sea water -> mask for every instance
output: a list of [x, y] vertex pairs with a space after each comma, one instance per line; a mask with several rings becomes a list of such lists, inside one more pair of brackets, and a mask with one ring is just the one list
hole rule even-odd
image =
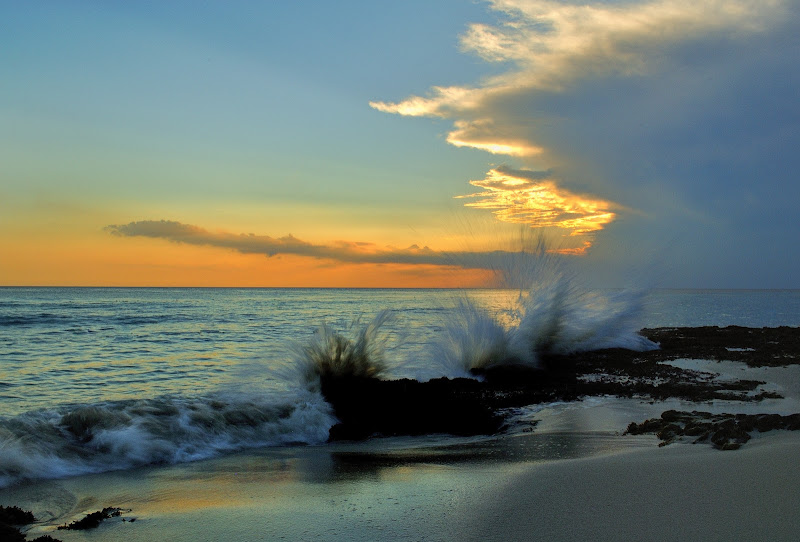
[[[387, 378], [429, 378], [460, 375], [448, 357], [471, 355], [477, 350], [508, 349], [542, 339], [541, 328], [558, 327], [561, 349], [631, 344], [632, 331], [645, 327], [717, 325], [769, 326], [800, 325], [800, 291], [659, 290], [632, 294], [614, 291], [586, 294], [565, 303], [556, 290], [547, 303], [527, 300], [527, 316], [509, 308], [519, 303], [519, 291], [507, 290], [334, 289], [98, 288], [0, 288], [0, 487], [28, 478], [50, 478], [151, 464], [187, 462], [249, 448], [324, 443], [335, 417], [322, 396], [298, 376], [298, 353], [324, 329], [356, 332], [387, 309], [392, 315], [381, 324]], [[526, 323], [541, 312], [544, 319]], [[454, 331], [466, 315], [467, 325]]]

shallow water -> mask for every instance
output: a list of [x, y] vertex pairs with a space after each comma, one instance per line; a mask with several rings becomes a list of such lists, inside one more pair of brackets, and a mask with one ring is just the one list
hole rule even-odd
[[[428, 378], [459, 375], [458, 368], [443, 362], [441, 339], [465, 304], [480, 308], [479, 326], [454, 333], [455, 350], [470, 353], [485, 346], [480, 339], [486, 316], [522, 329], [501, 340], [530, 339], [543, 326], [538, 322], [513, 323], [519, 291], [507, 290], [212, 289], [154, 288], [0, 288], [0, 486], [31, 477], [53, 478], [159, 464], [182, 463], [247, 449], [325, 442], [328, 429], [335, 421], [326, 402], [296, 379], [297, 345], [309, 344], [321, 323], [346, 331], [354, 321], [366, 322], [381, 311], [390, 308], [395, 315], [381, 329], [387, 342], [388, 377]], [[630, 333], [642, 327], [689, 325], [800, 325], [800, 291], [686, 291], [668, 290], [641, 295], [622, 292], [583, 293], [565, 303], [540, 304], [552, 291], [532, 300], [528, 315], [558, 315], [577, 327], [562, 334], [560, 347], [573, 347], [586, 339], [585, 330], [601, 330], [598, 344], [629, 341]], [[596, 304], [598, 299], [613, 299], [616, 313]]]
[[[354, 319], [368, 320], [383, 309], [392, 309], [397, 317], [384, 327], [396, 345], [386, 355], [402, 377], [421, 373], [436, 377], [441, 368], [424, 366], [430, 361], [427, 349], [443, 331], [446, 319], [464, 292], [454, 290], [262, 289], [107, 288], [0, 288], [0, 417], [58, 405], [171, 396], [193, 396], [256, 385], [268, 388], [282, 384], [274, 370], [291, 363], [291, 344], [308, 340], [323, 321], [337, 328], [347, 327]], [[711, 291], [665, 290], [648, 293], [637, 316], [637, 328], [665, 326], [736, 325], [754, 326], [800, 325], [800, 290], [765, 291]], [[476, 290], [467, 294], [497, 313], [509, 305], [518, 292], [505, 290]]]

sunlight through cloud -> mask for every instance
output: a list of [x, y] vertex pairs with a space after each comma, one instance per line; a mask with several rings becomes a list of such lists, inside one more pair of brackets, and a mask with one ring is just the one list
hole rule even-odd
[[[458, 197], [474, 199], [464, 206], [492, 210], [494, 215], [501, 221], [528, 225], [534, 228], [558, 228], [565, 231], [568, 236], [585, 236], [601, 230], [617, 216], [612, 210], [617, 206], [611, 202], [576, 194], [557, 186], [550, 171], [515, 170], [504, 167], [499, 167], [489, 171], [485, 179], [469, 181], [484, 191]], [[586, 239], [580, 247], [561, 248], [557, 251], [566, 254], [584, 254], [591, 246], [591, 241]]]
[[454, 122], [456, 129], [448, 134], [447, 142], [458, 147], [470, 147], [496, 154], [525, 157], [542, 153], [542, 148], [532, 145], [523, 138], [510, 135], [505, 136], [498, 134], [493, 122], [487, 118], [476, 121], [458, 121]]

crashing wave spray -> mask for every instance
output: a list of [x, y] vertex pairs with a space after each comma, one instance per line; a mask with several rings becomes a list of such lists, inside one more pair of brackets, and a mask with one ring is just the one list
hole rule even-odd
[[369, 323], [363, 325], [357, 320], [350, 325], [345, 333], [337, 331], [327, 324], [322, 324], [316, 331], [310, 343], [295, 346], [296, 366], [300, 382], [310, 389], [319, 390], [320, 380], [329, 377], [347, 377], [376, 378], [385, 373], [388, 367], [385, 360], [385, 351], [390, 337], [384, 332], [383, 326], [394, 317], [390, 310], [383, 310]]
[[146, 465], [181, 463], [209, 458], [233, 451], [289, 444], [320, 444], [325, 442], [334, 420], [330, 407], [319, 394], [306, 391], [293, 396], [276, 399], [262, 396], [226, 395], [192, 398], [163, 398], [98, 403], [90, 405], [68, 406], [52, 410], [29, 412], [13, 418], [0, 418], [0, 488], [25, 480], [55, 478], [125, 469]]
[[490, 308], [467, 294], [459, 301], [445, 326], [441, 340], [434, 345], [434, 358], [445, 364], [452, 376], [460, 376], [491, 367], [514, 364], [539, 368], [546, 356], [617, 347], [640, 351], [655, 349], [658, 345], [638, 334], [637, 320], [642, 308], [644, 292], [624, 291], [609, 293], [594, 292], [582, 287], [576, 275], [566, 270], [563, 257], [550, 251], [542, 237], [527, 239], [523, 237], [521, 251], [504, 254], [495, 267], [496, 287], [519, 291], [506, 309]]

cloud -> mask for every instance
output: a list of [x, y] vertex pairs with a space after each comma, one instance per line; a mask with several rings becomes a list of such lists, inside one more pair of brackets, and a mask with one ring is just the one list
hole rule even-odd
[[562, 92], [582, 81], [611, 76], [644, 76], [668, 62], [670, 48], [715, 34], [756, 33], [778, 20], [785, 12], [786, 2], [778, 0], [659, 0], [648, 2], [591, 2], [579, 4], [541, 0], [492, 0], [489, 5], [507, 19], [500, 25], [472, 24], [461, 39], [462, 50], [475, 54], [488, 62], [508, 64], [510, 70], [486, 79], [476, 86], [433, 86], [427, 97], [413, 96], [399, 102], [372, 101], [369, 105], [380, 111], [409, 116], [428, 116], [454, 119], [454, 128], [446, 138], [450, 144], [514, 156], [531, 156], [543, 153], [544, 144], [532, 137], [531, 125], [541, 124], [544, 120], [528, 114], [510, 114], [509, 103], [526, 96]]
[[432, 116], [446, 118], [459, 118], [461, 122], [486, 119], [474, 115], [493, 101], [506, 95], [535, 90], [558, 91], [581, 79], [610, 75], [634, 75], [647, 73], [666, 47], [717, 32], [756, 32], [782, 15], [785, 2], [778, 0], [662, 0], [647, 2], [589, 2], [580, 4], [542, 0], [492, 0], [489, 5], [508, 19], [500, 25], [472, 24], [461, 39], [462, 50], [478, 55], [488, 62], [507, 63], [513, 66], [506, 73], [487, 78], [478, 86], [433, 86], [427, 97], [413, 96], [396, 103], [375, 101], [369, 105], [381, 111], [411, 116]]
[[[556, 194], [570, 194], [601, 203], [599, 209], [615, 214], [613, 223], [598, 224], [606, 235], [596, 229], [571, 239], [594, 244], [593, 264], [604, 254], [610, 258], [607, 276], [615, 275], [614, 266], [648, 252], [634, 243], [671, 246], [671, 259], [682, 264], [674, 272], [674, 285], [709, 287], [798, 287], [800, 255], [796, 247], [796, 202], [800, 200], [800, 185], [795, 178], [800, 167], [800, 100], [800, 3], [796, 0], [589, 0], [585, 1], [495, 0], [488, 3], [497, 18], [493, 24], [472, 24], [461, 38], [461, 49], [499, 67], [495, 75], [461, 86], [433, 86], [428, 93], [396, 102], [376, 100], [371, 107], [394, 114], [435, 117], [452, 120], [448, 143], [509, 156], [517, 171], [549, 171], [538, 185]], [[483, 189], [465, 200], [510, 220], [530, 219], [532, 225], [557, 221], [565, 209], [555, 208], [555, 216], [525, 211], [530, 205], [498, 177], [500, 172], [513, 170], [494, 167], [483, 180], [471, 183]]]
[[[601, 199], [579, 195], [558, 187], [553, 180], [553, 171], [516, 170], [506, 167], [499, 167], [489, 171], [485, 179], [469, 181], [473, 185], [481, 188], [485, 191], [458, 197], [474, 199], [465, 206], [476, 208], [490, 209], [499, 220], [506, 222], [532, 225], [538, 228], [557, 228], [572, 236], [584, 236], [600, 230], [617, 216], [612, 210], [619, 206]], [[583, 254], [591, 245], [591, 241], [585, 239], [579, 247], [561, 248], [562, 253]]]
[[502, 128], [498, 128], [497, 124], [492, 119], [481, 119], [471, 121], [459, 120], [454, 123], [455, 129], [447, 135], [447, 142], [458, 147], [472, 147], [492, 153], [520, 157], [536, 155], [542, 153], [542, 148], [531, 144], [525, 138], [513, 133], [512, 129], [507, 129], [504, 134]]
[[487, 61], [510, 66], [505, 72], [486, 78], [476, 85], [432, 87], [427, 96], [413, 96], [398, 102], [372, 101], [370, 106], [380, 111], [409, 116], [427, 116], [453, 119], [454, 125], [447, 137], [449, 144], [517, 157], [540, 156], [539, 163], [551, 162], [558, 152], [542, 133], [571, 117], [570, 112], [553, 105], [553, 97], [585, 84], [606, 78], [642, 77], [677, 67], [674, 63], [687, 43], [700, 42], [716, 36], [730, 40], [755, 35], [780, 22], [788, 11], [789, 0], [657, 0], [646, 2], [611, 2], [601, 1], [578, 3], [542, 0], [492, 0], [489, 5], [504, 18], [498, 25], [472, 24], [461, 38], [462, 49]]
[[263, 235], [212, 232], [197, 226], [185, 224], [175, 221], [162, 220], [158, 221], [139, 221], [121, 225], [109, 225], [104, 229], [114, 235], [128, 237], [138, 236], [163, 239], [179, 243], [231, 249], [244, 254], [262, 254], [269, 257], [284, 254], [288, 254], [353, 263], [413, 263], [443, 265], [448, 264], [445, 254], [434, 251], [427, 247], [420, 248], [416, 245], [404, 249], [390, 248], [379, 248], [372, 243], [340, 241], [329, 245], [319, 245], [303, 241], [291, 235], [277, 238]]
[[[783, 2], [776, 0], [658, 0], [647, 2], [592, 2], [579, 4], [541, 0], [493, 0], [489, 5], [505, 19], [500, 25], [473, 24], [460, 40], [463, 50], [477, 55], [488, 62], [507, 64], [509, 69], [474, 86], [433, 87], [427, 97], [413, 96], [397, 103], [371, 102], [372, 107], [381, 111], [412, 116], [429, 116], [453, 119], [454, 125], [446, 140], [454, 146], [475, 148], [492, 153], [536, 160], [552, 167], [555, 162], [575, 160], [564, 156], [559, 147], [545, 133], [570, 116], [563, 114], [553, 98], [584, 82], [609, 77], [644, 76], [667, 62], [669, 49], [694, 39], [704, 38], [713, 33], [757, 32], [783, 12]], [[514, 222], [528, 222], [531, 226], [556, 225], [570, 229], [576, 235], [600, 230], [616, 216], [609, 208], [620, 206], [605, 200], [578, 198], [555, 176], [535, 187], [527, 187], [524, 194], [508, 190], [505, 181], [495, 182], [499, 170], [491, 170], [484, 181], [471, 183], [486, 189], [482, 199], [466, 205], [494, 210], [498, 219]], [[576, 183], [585, 189], [598, 181], [578, 177]]]
[[278, 238], [264, 235], [213, 232], [197, 226], [166, 220], [146, 220], [120, 225], [105, 226], [105, 231], [119, 237], [145, 237], [192, 245], [215, 247], [233, 250], [243, 254], [259, 254], [269, 257], [281, 255], [293, 255], [344, 263], [428, 265], [491, 270], [501, 269], [508, 266], [508, 262], [518, 260], [525, 247], [514, 247], [514, 250], [468, 251], [450, 252], [436, 251], [426, 246], [412, 245], [406, 248], [380, 247], [373, 243], [340, 241], [325, 245], [306, 242], [291, 235]]

